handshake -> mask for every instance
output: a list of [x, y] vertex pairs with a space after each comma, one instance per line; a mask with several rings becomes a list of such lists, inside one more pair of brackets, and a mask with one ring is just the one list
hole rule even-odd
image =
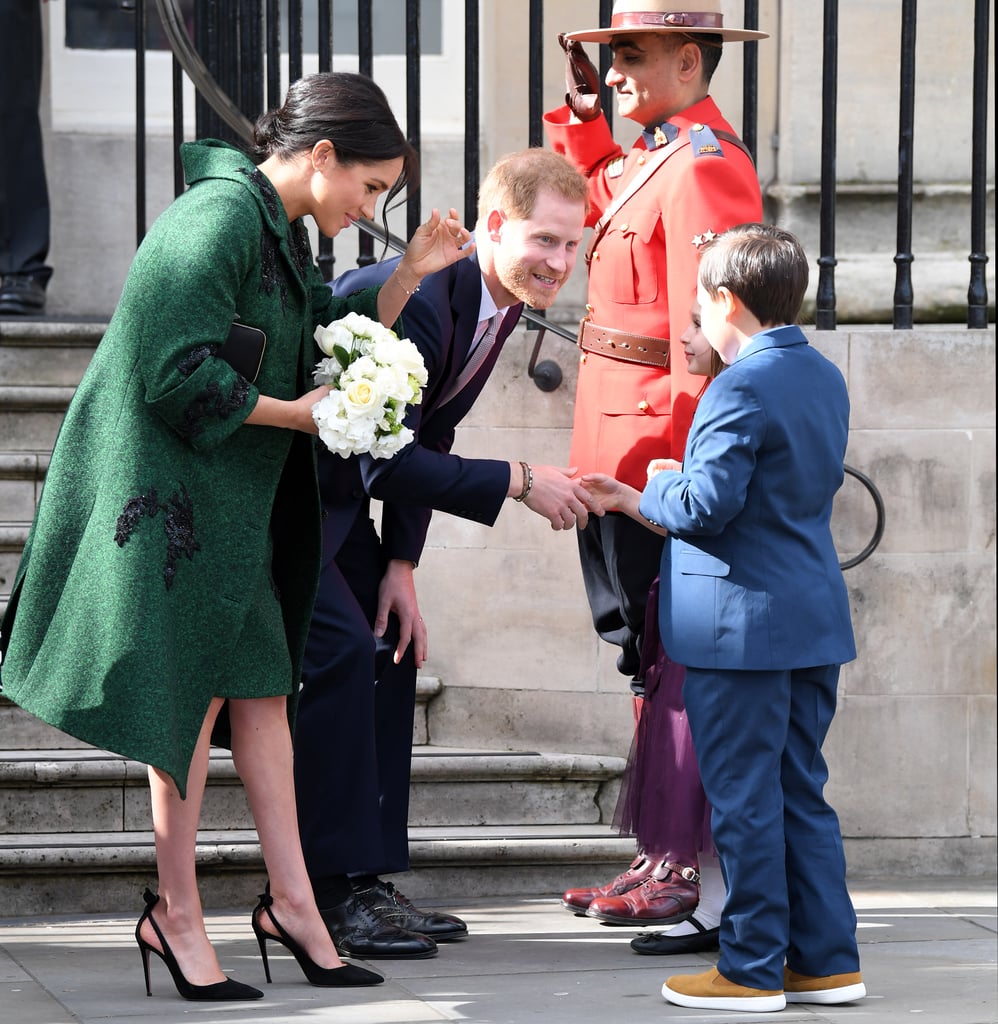
[[580, 42], [568, 40], [564, 33], [559, 33], [558, 41], [565, 53], [566, 103], [579, 120], [585, 122], [594, 120], [602, 114], [599, 91], [600, 83], [599, 72], [586, 54]]

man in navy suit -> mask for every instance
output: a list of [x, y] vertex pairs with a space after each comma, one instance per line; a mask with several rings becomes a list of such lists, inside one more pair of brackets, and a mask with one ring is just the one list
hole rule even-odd
[[[391, 459], [343, 458], [320, 449], [318, 465], [323, 508], [323, 570], [305, 658], [305, 672], [294, 735], [296, 786], [303, 848], [320, 911], [340, 952], [368, 959], [429, 957], [437, 953], [437, 942], [465, 937], [468, 929], [458, 917], [418, 910], [383, 875], [409, 869], [407, 819], [416, 672], [426, 655], [427, 635], [416, 601], [412, 572], [420, 560], [432, 508], [492, 526], [507, 498], [514, 498], [564, 531], [586, 524], [590, 497], [570, 469], [491, 459], [467, 459], [451, 453], [456, 427], [481, 392], [525, 303], [540, 310], [549, 307], [574, 266], [588, 206], [586, 181], [564, 157], [539, 148], [514, 153], [496, 163], [481, 185], [473, 255], [424, 279], [405, 306], [404, 333], [421, 350], [429, 376], [421, 403], [412, 406], [406, 421], [415, 439]], [[395, 269], [396, 259], [345, 273], [332, 286], [341, 295], [383, 283]], [[369, 515], [372, 497], [382, 502], [380, 533]]]
[[607, 477], [583, 476], [583, 483], [610, 505], [669, 535], [661, 560], [660, 632], [665, 650], [687, 669], [683, 695], [727, 890], [720, 926], [720, 960], [711, 972], [667, 978], [661, 993], [669, 1002], [694, 1008], [766, 1012], [781, 1010], [789, 1002], [835, 1005], [864, 997], [855, 933], [856, 917], [846, 886], [844, 854], [838, 819], [822, 795], [828, 772], [820, 750], [834, 714], [839, 666], [856, 656], [847, 594], [830, 530], [833, 499], [843, 480], [849, 413], [846, 385], [839, 370], [810, 346], [796, 322], [808, 279], [808, 262], [795, 236], [775, 227], [752, 223], [728, 229], [703, 250], [697, 291], [702, 331], [727, 367], [708, 388], [695, 413], [682, 466], [672, 460], [639, 492]]

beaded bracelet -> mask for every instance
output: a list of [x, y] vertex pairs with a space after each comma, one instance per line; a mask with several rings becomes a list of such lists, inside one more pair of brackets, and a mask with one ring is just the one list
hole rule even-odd
[[420, 290], [420, 284], [417, 284], [411, 291], [402, 283], [401, 276], [398, 272], [398, 268], [396, 268], [394, 276], [401, 290], [409, 297], [411, 296]]
[[533, 475], [532, 468], [525, 461], [520, 461], [523, 477], [523, 486], [520, 495], [513, 497], [516, 502], [522, 502], [527, 498], [531, 491], [533, 484]]

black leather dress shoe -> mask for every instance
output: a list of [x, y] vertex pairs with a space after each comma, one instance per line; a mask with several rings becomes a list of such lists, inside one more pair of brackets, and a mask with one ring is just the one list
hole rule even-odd
[[374, 885], [359, 891], [366, 903], [382, 920], [405, 930], [428, 936], [438, 942], [466, 938], [468, 931], [466, 923], [454, 915], [424, 911], [417, 908], [391, 883], [378, 879]]
[[697, 933], [679, 936], [671, 936], [666, 932], [643, 933], [631, 940], [630, 947], [637, 953], [644, 955], [675, 955], [719, 951], [719, 927], [706, 929], [692, 916], [688, 921], [698, 929]]
[[388, 959], [420, 959], [434, 957], [438, 951], [434, 940], [422, 934], [406, 930], [380, 918], [361, 895], [355, 894], [339, 905], [320, 909], [320, 914], [340, 954], [367, 960]]
[[41, 315], [44, 311], [46, 297], [45, 288], [33, 276], [24, 274], [9, 274], [4, 276], [0, 285], [0, 315]]

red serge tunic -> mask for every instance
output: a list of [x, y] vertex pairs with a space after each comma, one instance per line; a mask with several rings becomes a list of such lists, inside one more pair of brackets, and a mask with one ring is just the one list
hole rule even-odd
[[[657, 457], [681, 458], [703, 378], [689, 375], [680, 337], [689, 323], [696, 282], [699, 242], [708, 232], [719, 233], [736, 224], [761, 220], [762, 202], [756, 171], [748, 155], [733, 144], [716, 139], [715, 131], [734, 133], [709, 96], [668, 120], [692, 143], [676, 150], [614, 215], [591, 257], [588, 292], [589, 316], [596, 325], [671, 340], [670, 370], [616, 359], [589, 352], [581, 354], [569, 464], [583, 472], [606, 472], [640, 489], [645, 486], [647, 462]], [[641, 136], [626, 156], [613, 139], [605, 119], [570, 125], [567, 105], [545, 114], [545, 127], [553, 149], [564, 154], [589, 177], [592, 225], [651, 157]]]

